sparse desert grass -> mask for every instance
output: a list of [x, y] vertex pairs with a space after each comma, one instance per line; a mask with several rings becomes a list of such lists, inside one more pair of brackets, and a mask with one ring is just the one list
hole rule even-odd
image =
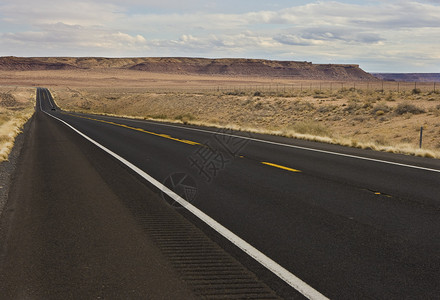
[[[374, 150], [440, 158], [440, 99], [436, 93], [424, 92], [415, 95], [412, 91], [395, 92], [369, 91], [350, 89], [326, 91], [307, 90], [301, 91], [248, 91], [232, 92], [228, 91], [184, 92], [171, 91], [158, 93], [139, 89], [134, 90], [128, 89], [118, 91], [99, 88], [82, 88], [74, 89], [53, 88], [55, 99], [61, 107], [70, 110], [128, 116], [172, 122], [219, 127], [225, 127], [253, 132], [265, 133], [318, 141]], [[419, 130], [422, 125], [425, 129], [423, 149], [418, 149]]]
[[[226, 127], [254, 132], [268, 133], [368, 149], [440, 158], [440, 94], [433, 84], [418, 84], [414, 92], [414, 83], [380, 82], [322, 82], [281, 78], [211, 76], [161, 74], [124, 70], [103, 70], [0, 72], [0, 85], [41, 86], [50, 88], [59, 106], [67, 110], [125, 116], [171, 122], [213, 126], [221, 128]], [[424, 126], [423, 150], [418, 149], [419, 129]]]
[[306, 134], [315, 136], [326, 137], [331, 137], [332, 135], [331, 129], [318, 122], [308, 120], [310, 121], [304, 121], [298, 122], [292, 126], [293, 131], [300, 134]]
[[15, 138], [20, 132], [22, 127], [32, 115], [34, 111], [35, 95], [35, 89], [29, 88], [5, 87], [0, 87], [0, 162], [6, 160], [14, 143]]

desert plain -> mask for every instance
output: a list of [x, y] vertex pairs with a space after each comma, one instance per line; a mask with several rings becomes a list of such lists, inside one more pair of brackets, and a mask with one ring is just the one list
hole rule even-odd
[[[49, 87], [58, 106], [64, 110], [100, 114], [116, 115], [143, 119], [227, 128], [279, 135], [369, 149], [436, 158], [440, 158], [440, 98], [439, 87], [432, 83], [421, 83], [385, 82], [377, 80], [363, 80], [359, 81], [337, 80], [298, 79], [286, 77], [235, 75], [159, 73], [141, 70], [102, 68], [98, 69], [28, 70], [0, 70], [0, 140], [2, 151], [2, 158], [6, 159], [14, 137], [27, 119], [31, 116], [35, 102], [35, 86]], [[423, 130], [423, 145], [419, 147], [421, 126]]]

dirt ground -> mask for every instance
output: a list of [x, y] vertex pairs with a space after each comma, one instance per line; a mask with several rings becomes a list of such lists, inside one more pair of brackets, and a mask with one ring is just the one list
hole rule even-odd
[[32, 115], [34, 110], [35, 96], [35, 90], [32, 88], [12, 86], [0, 86], [0, 162], [7, 159], [9, 153], [12, 148], [15, 137], [20, 133], [21, 128]]
[[[28, 71], [14, 72], [0, 71], [0, 85], [25, 86], [42, 86], [50, 88], [58, 105], [64, 109], [82, 111], [93, 113], [103, 113], [224, 127], [229, 127], [325, 141], [351, 146], [440, 158], [440, 94], [434, 85], [422, 85], [389, 83], [341, 82], [293, 81], [286, 78], [237, 77], [159, 74], [137, 71], [113, 70]], [[419, 150], [420, 129], [423, 125], [423, 149]]]

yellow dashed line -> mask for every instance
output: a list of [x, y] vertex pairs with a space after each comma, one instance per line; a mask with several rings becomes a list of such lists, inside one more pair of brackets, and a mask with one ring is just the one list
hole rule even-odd
[[388, 198], [392, 198], [392, 196], [390, 195], [379, 192], [374, 192], [375, 195], [379, 195], [384, 196]]
[[[132, 127], [127, 125], [117, 123], [109, 121], [76, 115], [67, 113], [62, 113], [68, 115], [75, 117], [86, 119], [99, 122], [108, 124], [125, 128], [137, 131], [156, 136], [164, 138], [191, 145], [199, 145], [203, 146], [203, 145], [197, 142], [192, 141], [184, 139], [181, 139], [175, 138], [167, 134], [161, 134], [145, 130], [141, 128]], [[276, 164], [267, 162], [260, 162], [263, 164], [274, 167], [278, 168], [292, 172], [302, 172], [299, 170]], [[240, 156], [240, 158], [244, 158], [244, 156]]]
[[278, 168], [292, 172], [302, 172], [299, 170], [295, 169], [272, 163], [266, 162], [260, 162], [263, 164]]
[[188, 140], [182, 139], [174, 138], [166, 134], [160, 134], [152, 132], [139, 128], [131, 127], [127, 125], [116, 123], [114, 122], [97, 119], [86, 117], [71, 114], [65, 113], [63, 114], [69, 115], [75, 117], [91, 120], [99, 122], [113, 125], [129, 129], [134, 130], [152, 135], [154, 135], [160, 137], [165, 138], [179, 142], [185, 143], [191, 145], [201, 145], [200, 143]]

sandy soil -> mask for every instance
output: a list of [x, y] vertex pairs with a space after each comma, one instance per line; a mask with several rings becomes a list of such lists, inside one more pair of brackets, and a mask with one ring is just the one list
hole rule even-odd
[[[329, 142], [374, 149], [440, 157], [440, 95], [432, 84], [418, 84], [414, 92], [414, 83], [406, 83], [336, 82], [294, 81], [284, 78], [240, 77], [163, 74], [114, 69], [112, 70], [83, 70], [0, 72], [0, 85], [39, 86], [49, 87], [53, 93], [58, 105], [65, 109], [97, 113], [104, 113], [174, 121], [179, 122], [232, 127], [314, 139], [317, 135]], [[420, 130], [420, 126], [424, 127], [423, 151], [418, 150]]]
[[108, 69], [98, 70], [66, 70], [44, 71], [0, 71], [0, 85], [38, 86], [53, 87], [59, 86], [70, 87], [105, 87], [126, 88], [171, 89], [212, 89], [218, 87], [227, 88], [239, 86], [247, 86], [279, 84], [288, 84], [292, 82], [285, 78], [276, 78], [278, 79], [259, 77], [232, 77], [213, 75], [208, 76], [153, 73], [120, 69]]

